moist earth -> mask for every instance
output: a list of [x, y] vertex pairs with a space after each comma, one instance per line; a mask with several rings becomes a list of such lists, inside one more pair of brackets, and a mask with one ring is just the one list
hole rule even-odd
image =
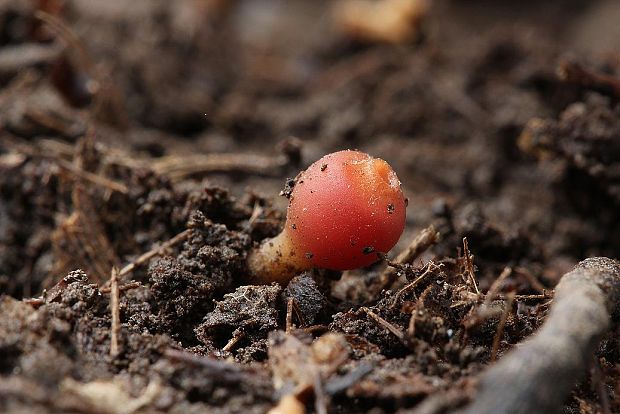
[[[449, 412], [473, 399], [477, 375], [544, 323], [556, 282], [582, 258], [599, 255], [615, 257], [620, 249], [620, 62], [614, 16], [620, 17], [620, 5], [613, 1], [436, 1], [415, 25], [414, 35], [393, 45], [339, 28], [331, 2], [231, 0], [49, 1], [0, 1], [0, 412], [81, 412], [264, 413], [278, 405], [284, 411], [287, 394], [294, 392], [308, 410], [339, 412], [415, 412], [428, 397], [445, 395], [444, 404], [432, 412]], [[315, 270], [299, 274], [287, 285], [249, 285], [246, 256], [260, 241], [278, 234], [284, 222], [287, 199], [299, 171], [328, 152], [353, 147], [387, 160], [398, 174], [409, 201], [407, 227], [399, 243], [385, 259], [368, 268], [342, 272]], [[591, 368], [565, 402], [564, 413], [620, 412], [620, 329], [616, 323], [600, 344]], [[430, 225], [440, 235], [411, 262], [393, 263], [394, 258]], [[121, 317], [117, 353], [111, 352], [113, 312]], [[112, 268], [120, 275], [118, 285], [111, 283]], [[491, 300], [483, 300], [489, 289], [497, 290]], [[118, 308], [110, 299], [118, 288]]]

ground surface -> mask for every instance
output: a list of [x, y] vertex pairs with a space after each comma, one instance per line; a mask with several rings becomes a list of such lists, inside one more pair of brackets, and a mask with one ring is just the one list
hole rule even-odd
[[[412, 38], [397, 45], [363, 41], [335, 24], [330, 2], [269, 0], [7, 1], [0, 2], [0, 411], [140, 412], [266, 412], [293, 390], [310, 410], [326, 407], [332, 412], [383, 412], [415, 410], [428, 396], [446, 394], [445, 404], [432, 412], [450, 411], [471, 399], [477, 374], [543, 323], [550, 301], [548, 292], [577, 261], [594, 254], [615, 257], [620, 249], [620, 64], [617, 1], [592, 1], [435, 1]], [[433, 224], [440, 239], [412, 262], [386, 273], [384, 264], [343, 274], [316, 271], [298, 276], [290, 285], [247, 286], [245, 260], [252, 245], [280, 231], [287, 199], [276, 196], [290, 176], [329, 151], [355, 147], [388, 160], [399, 175], [409, 201], [407, 229], [395, 251], [402, 251], [421, 230]], [[578, 383], [563, 409], [568, 413], [620, 412], [620, 332], [616, 326], [602, 341], [590, 372]], [[121, 269], [119, 306], [110, 306], [112, 267]], [[121, 310], [117, 352], [110, 353], [113, 309]], [[485, 305], [483, 295], [503, 271], [505, 278]], [[398, 289], [423, 275], [410, 290]], [[155, 248], [155, 257], [139, 258]]]

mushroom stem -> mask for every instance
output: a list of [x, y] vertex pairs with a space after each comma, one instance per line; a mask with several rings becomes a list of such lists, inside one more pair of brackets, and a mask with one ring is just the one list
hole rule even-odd
[[311, 262], [304, 259], [301, 253], [297, 252], [286, 227], [280, 234], [273, 238], [263, 241], [259, 247], [251, 251], [247, 259], [250, 279], [253, 283], [264, 284], [275, 282], [286, 284], [298, 273], [311, 267]]

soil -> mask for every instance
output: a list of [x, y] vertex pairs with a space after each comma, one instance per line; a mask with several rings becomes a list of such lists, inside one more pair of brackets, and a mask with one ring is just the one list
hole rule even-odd
[[[429, 396], [446, 395], [438, 413], [459, 409], [473, 397], [477, 375], [543, 324], [556, 282], [582, 258], [599, 255], [615, 257], [620, 249], [620, 46], [617, 27], [620, 5], [614, 1], [434, 1], [406, 40], [384, 42], [349, 31], [334, 18], [333, 1], [269, 0], [0, 1], [0, 412], [138, 412], [266, 412], [279, 404], [280, 412], [300, 412], [299, 401], [311, 412], [413, 412]], [[389, 161], [401, 180], [408, 203], [407, 229], [387, 260], [391, 260], [430, 224], [441, 234], [411, 262], [376, 265], [342, 273], [315, 269], [297, 276], [287, 285], [248, 286], [246, 259], [251, 248], [282, 229], [289, 190], [298, 171], [330, 151], [353, 147]], [[616, 324], [601, 342], [591, 367], [565, 402], [564, 413], [620, 413], [620, 327]], [[118, 308], [110, 304], [118, 286], [110, 281], [112, 268], [119, 269]], [[115, 335], [111, 315], [118, 310], [121, 324]], [[496, 294], [485, 303], [483, 294], [493, 287]]]

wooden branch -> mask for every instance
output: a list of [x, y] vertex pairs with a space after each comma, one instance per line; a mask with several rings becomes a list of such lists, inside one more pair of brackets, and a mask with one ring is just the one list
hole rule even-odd
[[497, 363], [493, 365], [482, 375], [477, 395], [471, 404], [463, 410], [460, 414], [498, 414], [553, 413], [560, 412], [564, 401], [577, 381], [583, 376], [601, 337], [610, 329], [612, 315], [620, 310], [620, 262], [606, 258], [590, 258], [581, 262], [570, 272], [563, 276], [556, 288], [552, 307], [548, 319], [533, 337], [515, 348]]

